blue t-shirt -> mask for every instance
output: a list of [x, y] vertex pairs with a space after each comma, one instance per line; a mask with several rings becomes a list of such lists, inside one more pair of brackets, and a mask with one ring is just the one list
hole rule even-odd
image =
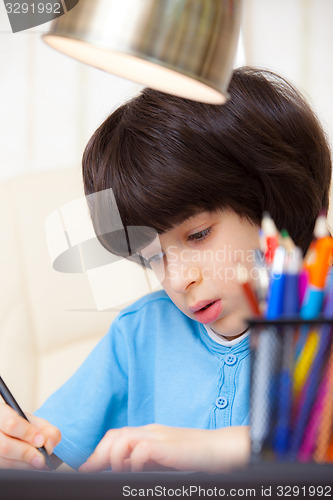
[[43, 404], [36, 414], [59, 428], [63, 439], [54, 452], [66, 463], [75, 468], [79, 467], [91, 454], [108, 429], [126, 426], [139, 426], [151, 423], [157, 423], [170, 426], [212, 429], [234, 425], [249, 425], [250, 365], [249, 337], [232, 347], [223, 346], [211, 339], [203, 325], [189, 318], [180, 311], [162, 290], [146, 296], [122, 311], [113, 322], [108, 332], [94, 349], [74, 375]]

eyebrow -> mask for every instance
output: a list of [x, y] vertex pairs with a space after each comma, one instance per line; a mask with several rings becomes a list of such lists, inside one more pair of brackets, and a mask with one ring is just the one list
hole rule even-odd
[[206, 215], [210, 215], [210, 212], [206, 210], [205, 211], [199, 210], [198, 212], [194, 213], [185, 219], [184, 219], [182, 223], [188, 223], [190, 222], [195, 218], [201, 215], [208, 214]]
[[[211, 214], [207, 211], [205, 212], [199, 212], [189, 217], [183, 221], [183, 224], [190, 224], [194, 222], [194, 219], [202, 214], [202, 215], [205, 219], [207, 218], [211, 219]], [[196, 222], [196, 225], [200, 225], [205, 222], [207, 221], [205, 220], [202, 222], [200, 221]]]

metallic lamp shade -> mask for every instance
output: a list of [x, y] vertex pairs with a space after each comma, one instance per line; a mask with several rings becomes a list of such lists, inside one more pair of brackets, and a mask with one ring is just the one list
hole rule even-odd
[[43, 36], [45, 42], [60, 51], [83, 62], [117, 75], [165, 92], [200, 101], [216, 104], [223, 104], [228, 97], [227, 88], [230, 80], [239, 37], [241, 14], [241, 0], [80, 0], [75, 8], [53, 21], [50, 31]]

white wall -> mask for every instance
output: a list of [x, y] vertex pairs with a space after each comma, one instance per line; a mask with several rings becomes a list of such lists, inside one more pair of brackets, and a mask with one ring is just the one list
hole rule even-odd
[[333, 31], [332, 27], [333, 13], [333, 0], [244, 0], [244, 32], [246, 59], [248, 64], [272, 69], [293, 82], [303, 93], [307, 98], [316, 112], [329, 136], [331, 144], [333, 143], [333, 101], [332, 97], [333, 79]]
[[[3, 2], [0, 2], [0, 180], [26, 172], [74, 166], [80, 167], [83, 148], [92, 133], [110, 111], [139, 90], [140, 86], [69, 59], [48, 47], [41, 39], [41, 33], [47, 31], [47, 25], [16, 34], [12, 34]], [[333, 86], [333, 63], [332, 59], [333, 33], [331, 22], [333, 18], [333, 0], [244, 0], [244, 14], [243, 33], [247, 63], [272, 69], [292, 80], [308, 97], [323, 123], [332, 143], [333, 131], [333, 100], [331, 94]]]
[[27, 31], [12, 34], [3, 2], [0, 2], [0, 180], [25, 172], [77, 166], [79, 168], [84, 146], [95, 129], [112, 110], [132, 95], [138, 92], [141, 87], [133, 83], [79, 63], [53, 50], [43, 42], [41, 36], [47, 29], [47, 24]]

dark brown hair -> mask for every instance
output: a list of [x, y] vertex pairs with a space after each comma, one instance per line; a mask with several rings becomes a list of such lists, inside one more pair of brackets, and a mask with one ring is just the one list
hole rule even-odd
[[[296, 243], [305, 251], [311, 241], [315, 219], [322, 208], [327, 209], [331, 169], [330, 151], [323, 131], [315, 115], [302, 97], [288, 82], [271, 72], [246, 67], [235, 69], [228, 90], [231, 99], [224, 105], [216, 106], [197, 102], [169, 95], [147, 88], [139, 95], [115, 110], [96, 131], [88, 143], [83, 156], [83, 176], [86, 195], [112, 187], [124, 226], [150, 226], [160, 233], [170, 229], [198, 211], [228, 208], [256, 223], [260, 223], [263, 211], [270, 213], [279, 229], [287, 229]], [[98, 210], [91, 210], [96, 232], [100, 225]], [[111, 239], [102, 238], [102, 243], [113, 251]]]

